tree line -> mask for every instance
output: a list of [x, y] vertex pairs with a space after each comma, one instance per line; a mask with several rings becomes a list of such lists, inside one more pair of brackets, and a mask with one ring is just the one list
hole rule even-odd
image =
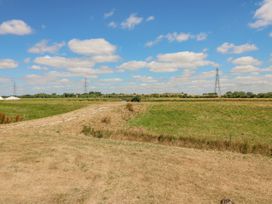
[[[130, 98], [136, 96], [138, 96], [142, 98], [216, 98], [219, 96], [215, 93], [204, 93], [200, 95], [192, 95], [185, 93], [164, 93], [158, 94], [160, 93], [148, 94], [135, 94], [137, 93], [132, 94], [116, 93], [104, 94], [100, 92], [92, 92], [94, 91], [87, 93], [66, 93], [60, 94], [54, 93], [50, 94], [44, 93], [22, 95], [19, 97], [24, 98], [112, 98], [125, 99]], [[233, 92], [229, 91], [227, 92], [220, 97], [225, 98], [272, 98], [272, 92], [262, 93], [258, 93], [239, 91], [235, 91]]]

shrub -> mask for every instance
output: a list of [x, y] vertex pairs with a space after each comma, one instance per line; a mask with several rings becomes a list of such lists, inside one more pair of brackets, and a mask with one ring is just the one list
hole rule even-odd
[[133, 96], [131, 100], [131, 102], [141, 102], [141, 97], [137, 95], [138, 96]]
[[106, 116], [102, 118], [101, 121], [103, 123], [109, 124], [111, 122], [111, 118], [108, 116]]
[[133, 112], [134, 111], [133, 104], [129, 103], [126, 104], [126, 109], [130, 111], [131, 112]]

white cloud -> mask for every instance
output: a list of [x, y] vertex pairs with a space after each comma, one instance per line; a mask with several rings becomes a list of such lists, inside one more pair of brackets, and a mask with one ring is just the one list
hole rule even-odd
[[269, 38], [270, 36], [272, 39], [272, 32], [270, 32], [269, 34]]
[[260, 69], [252, 65], [239, 65], [241, 66], [237, 66], [232, 69], [231, 72], [238, 73], [255, 73], [260, 71]]
[[143, 68], [148, 64], [144, 61], [128, 61], [130, 62], [126, 62], [122, 64], [117, 68], [120, 70], [135, 70]]
[[250, 27], [255, 29], [267, 27], [266, 26], [272, 25], [272, 0], [264, 0], [261, 5], [256, 11], [254, 15], [255, 22], [249, 24]]
[[74, 53], [86, 55], [112, 55], [116, 50], [116, 46], [113, 45], [104, 39], [103, 38], [99, 38], [97, 39], [91, 39], [83, 40], [73, 39], [68, 42], [68, 45], [69, 47]]
[[117, 68], [120, 70], [135, 70], [139, 69], [146, 68], [150, 69], [150, 71], [155, 72], [174, 72], [178, 70], [179, 69], [194, 69], [205, 66], [211, 66], [216, 67], [219, 65], [211, 61], [206, 60], [207, 56], [205, 53], [198, 53], [186, 51], [182, 52], [170, 53], [166, 54], [162, 54], [158, 55], [156, 59], [149, 61], [130, 61], [122, 64]]
[[48, 68], [44, 67], [37, 65], [33, 65], [29, 68], [32, 70], [48, 70], [46, 69]]
[[146, 45], [146, 47], [151, 47], [159, 43], [164, 40], [168, 40], [170, 42], [175, 42], [173, 41], [180, 42], [184, 42], [189, 40], [194, 39], [197, 41], [202, 41], [207, 39], [208, 35], [205, 33], [200, 33], [196, 35], [193, 35], [189, 33], [179, 32], [181, 33], [174, 32], [173, 33], [169, 33], [164, 35], [159, 35], [155, 40], [147, 42]]
[[1, 24], [0, 25], [0, 35], [5, 35], [9, 34], [16, 35], [27, 35], [32, 33], [32, 31], [31, 27], [24, 22], [25, 21], [15, 19], [13, 20], [6, 21]]
[[102, 79], [99, 81], [106, 82], [120, 82], [124, 81], [120, 78], [105, 78], [107, 79]]
[[114, 15], [115, 11], [115, 9], [112, 9], [111, 11], [104, 13], [104, 18], [108, 18]]
[[244, 56], [246, 57], [242, 57], [230, 60], [232, 63], [236, 65], [234, 68], [232, 68], [231, 72], [236, 73], [255, 73], [263, 71], [258, 67], [261, 65], [261, 61], [253, 57], [249, 56]]
[[146, 83], [151, 83], [156, 82], [158, 81], [151, 76], [146, 76], [136, 75], [132, 77], [138, 81]]
[[237, 65], [250, 65], [257, 66], [261, 65], [261, 61], [260, 61], [257, 59], [253, 57], [249, 56], [245, 56], [243, 57], [242, 57], [231, 60], [231, 62]]
[[150, 16], [145, 20], [148, 22], [155, 20], [155, 16]]
[[199, 76], [199, 78], [205, 79], [208, 78], [214, 78], [216, 74], [216, 72], [217, 71], [214, 70], [210, 71], [202, 72]]
[[[95, 77], [99, 74], [111, 73], [113, 69], [104, 66], [97, 69], [95, 66], [98, 62], [99, 63], [97, 59], [93, 58], [69, 58], [57, 56], [52, 57], [50, 56], [45, 56], [41, 57], [34, 58], [34, 62], [39, 65], [56, 68], [63, 69], [65, 69], [70, 73], [75, 76], [90, 76]], [[98, 60], [102, 61], [108, 60], [110, 59], [106, 59], [102, 60], [102, 58]]]
[[56, 43], [50, 46], [48, 44], [48, 40], [43, 40], [37, 43], [32, 47], [28, 50], [28, 52], [36, 54], [49, 53], [55, 53], [61, 49], [65, 44], [64, 42]]
[[0, 69], [13, 69], [17, 67], [18, 65], [18, 64], [15, 60], [9, 59], [0, 59]]
[[112, 21], [107, 25], [112, 28], [117, 28], [117, 26], [118, 26], [116, 22]]
[[197, 53], [188, 51], [184, 51], [182, 52], [171, 53], [165, 54], [161, 54], [157, 56], [157, 60], [152, 62], [147, 63], [149, 68], [150, 66], [151, 71], [158, 72], [164, 72], [168, 71], [171, 72], [176, 71], [179, 69], [194, 69], [205, 66], [211, 66], [216, 67], [219, 65], [211, 61], [206, 60], [207, 56], [207, 54], [203, 53]]
[[247, 43], [245, 44], [240, 45], [236, 45], [232, 43], [224, 42], [226, 43], [224, 43], [217, 48], [217, 51], [224, 54], [240, 54], [245, 52], [254, 51], [258, 49], [256, 46], [257, 45]]
[[186, 41], [192, 38], [192, 35], [188, 33], [169, 33], [165, 36], [168, 40], [168, 41], [172, 42], [173, 41], [181, 42]]
[[69, 58], [57, 56], [52, 57], [50, 56], [45, 56], [41, 57], [38, 57], [33, 61], [38, 64], [52, 67], [57, 68], [90, 68], [94, 66], [95, 62], [91, 60], [87, 59], [73, 58]]
[[125, 20], [121, 23], [121, 27], [124, 29], [126, 29], [131, 30], [135, 28], [135, 26], [139, 25], [143, 20], [143, 18], [139, 16], [136, 15], [138, 14], [130, 14], [130, 16]]

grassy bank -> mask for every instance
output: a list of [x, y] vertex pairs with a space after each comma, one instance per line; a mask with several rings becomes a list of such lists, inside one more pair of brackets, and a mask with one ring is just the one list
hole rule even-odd
[[169, 136], [176, 138], [190, 138], [197, 141], [201, 140], [208, 141], [226, 141], [236, 143], [271, 145], [272, 143], [272, 102], [240, 102], [197, 102], [175, 103], [168, 103], [152, 104], [146, 112], [133, 119], [129, 122], [132, 127], [140, 127], [148, 130], [151, 134]]
[[37, 119], [38, 118], [46, 117], [67, 112], [72, 111], [77, 109], [88, 105], [95, 102], [85, 100], [81, 100], [73, 99], [69, 100], [65, 99], [23, 99], [19, 101], [1, 101], [0, 104], [0, 113], [4, 113], [6, 116], [11, 117], [16, 117], [17, 115], [21, 116], [23, 120]]

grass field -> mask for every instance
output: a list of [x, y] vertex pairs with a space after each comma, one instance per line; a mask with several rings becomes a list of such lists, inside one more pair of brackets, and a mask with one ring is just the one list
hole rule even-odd
[[0, 104], [0, 113], [4, 113], [8, 116], [14, 116], [18, 115], [22, 117], [24, 119], [22, 120], [27, 120], [41, 118], [50, 116], [67, 112], [80, 108], [95, 102], [82, 99], [81, 100], [75, 99], [21, 99], [23, 100], [15, 101], [1, 101]]
[[245, 142], [253, 144], [272, 144], [272, 103], [268, 101], [241, 102], [235, 101], [230, 102], [226, 101], [222, 102], [217, 102], [208, 101], [204, 102], [184, 102], [162, 103], [152, 103], [146, 112], [131, 120], [130, 125], [144, 128], [151, 133], [173, 136], [177, 138], [185, 137], [210, 140], [225, 140], [235, 142]]
[[[65, 114], [13, 124], [0, 126], [0, 203], [26, 203], [52, 204], [97, 203], [127, 203], [131, 204], [146, 203], [197, 203], [218, 204], [222, 198], [229, 198], [236, 203], [271, 203], [272, 193], [272, 177], [271, 173], [272, 161], [270, 157], [250, 154], [245, 155], [237, 153], [222, 151], [208, 151], [201, 149], [179, 147], [141, 142], [114, 139], [98, 138], [82, 134], [82, 126], [89, 125], [94, 128], [113, 126], [122, 128], [122, 122], [127, 125], [126, 114], [133, 116], [137, 113], [138, 108], [146, 105], [145, 103], [133, 104], [134, 112], [128, 110], [124, 102], [95, 104]], [[106, 116], [111, 118], [111, 123], [106, 123], [100, 120]], [[167, 104], [155, 103], [160, 106]], [[168, 107], [176, 105], [171, 103]]]

